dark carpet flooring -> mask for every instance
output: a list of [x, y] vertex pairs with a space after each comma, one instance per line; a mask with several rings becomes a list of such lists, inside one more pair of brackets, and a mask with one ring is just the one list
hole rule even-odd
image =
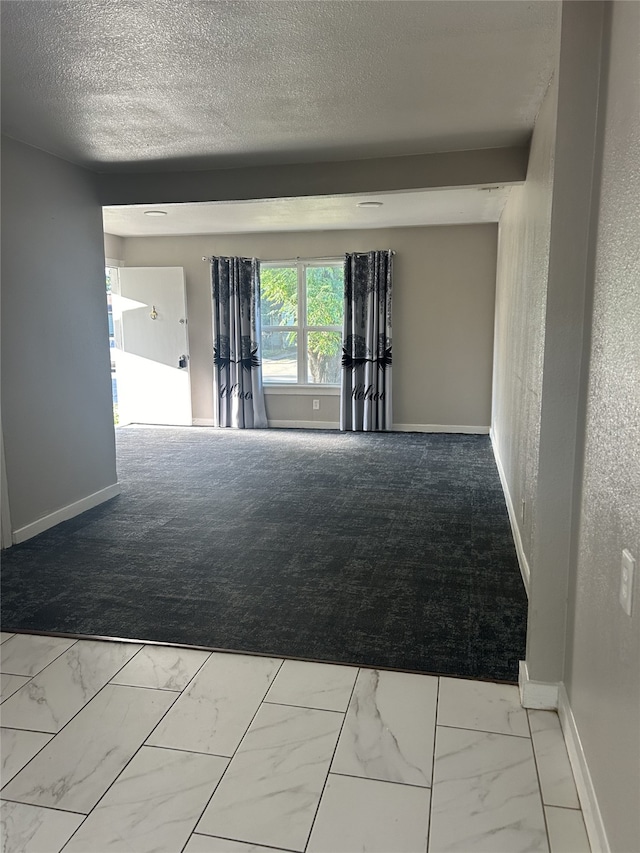
[[229, 431], [201, 428], [124, 428], [117, 430], [118, 464], [122, 495], [3, 553], [2, 576], [2, 630], [22, 629], [143, 639], [516, 682], [518, 660], [524, 658], [527, 603], [489, 438], [482, 436], [395, 433], [377, 434], [285, 430]]

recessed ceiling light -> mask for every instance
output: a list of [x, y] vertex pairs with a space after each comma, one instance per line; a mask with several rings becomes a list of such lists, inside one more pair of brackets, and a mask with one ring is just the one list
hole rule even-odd
[[150, 216], [153, 217], [157, 217], [166, 216], [167, 212], [163, 210], [159, 210], [155, 209], [156, 210], [148, 210], [144, 211], [144, 215]]
[[364, 201], [357, 204], [358, 208], [378, 208], [384, 205], [379, 201]]

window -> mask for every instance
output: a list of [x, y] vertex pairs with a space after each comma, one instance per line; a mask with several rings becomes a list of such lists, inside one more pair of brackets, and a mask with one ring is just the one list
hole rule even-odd
[[338, 385], [340, 381], [344, 279], [343, 261], [337, 259], [329, 262], [300, 261], [296, 263], [274, 262], [261, 263], [260, 273], [261, 281], [262, 358], [263, 378], [266, 383], [290, 384]]

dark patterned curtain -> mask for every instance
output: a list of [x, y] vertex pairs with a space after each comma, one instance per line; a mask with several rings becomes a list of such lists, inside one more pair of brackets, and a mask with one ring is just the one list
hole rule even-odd
[[258, 260], [233, 257], [212, 257], [211, 262], [213, 310], [214, 379], [214, 422], [215, 426], [242, 428], [264, 428], [268, 427], [264, 400], [260, 354], [260, 287], [259, 264]]
[[363, 431], [391, 430], [392, 426], [392, 260], [393, 252], [389, 250], [347, 254], [345, 258], [345, 298], [340, 419], [340, 430]]

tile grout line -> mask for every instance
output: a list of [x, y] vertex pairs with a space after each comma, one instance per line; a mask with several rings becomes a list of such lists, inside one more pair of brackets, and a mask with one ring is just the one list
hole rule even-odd
[[[70, 646], [69, 646], [58, 654], [41, 669], [29, 676], [24, 673], [13, 673], [0, 670], [0, 674], [5, 675], [18, 675], [29, 678], [31, 680], [42, 673], [46, 669], [55, 662], [78, 643], [79, 639], [75, 638]], [[17, 636], [25, 636], [17, 633], [4, 642], [7, 642]], [[27, 636], [44, 636], [37, 634], [28, 634]]]
[[275, 702], [271, 701], [263, 700], [261, 704], [266, 704], [287, 707], [323, 711], [331, 713], [342, 714], [342, 715], [346, 714], [346, 710], [344, 711], [334, 710], [336, 709], [320, 708], [309, 705], [299, 705], [290, 703], [280, 702]]
[[26, 678], [27, 680], [14, 691], [4, 698], [0, 700], [0, 706], [11, 698], [31, 681], [31, 680], [37, 676], [18, 676], [17, 674], [9, 673], [0, 673], [0, 678], [3, 674], [12, 677]]
[[[239, 749], [246, 736], [248, 731], [260, 709], [264, 703], [264, 699], [281, 670], [286, 659], [280, 658], [273, 658], [281, 661], [273, 678], [267, 687], [253, 715], [231, 756], [223, 756], [229, 760], [219, 780], [199, 815], [187, 840], [181, 849], [181, 853], [183, 853], [192, 835], [196, 834], [195, 830], [209, 805], [226, 774], [233, 758]], [[204, 832], [199, 834], [205, 835]]]
[[[27, 675], [24, 673], [19, 673], [11, 672], [4, 670], [0, 672], [0, 675], [6, 675], [14, 677], [19, 677], [26, 678], [30, 680], [40, 673], [35, 673], [32, 675]], [[44, 668], [49, 665], [48, 663]], [[1, 701], [6, 701], [5, 699]], [[51, 661], [51, 663], [55, 661]]]
[[437, 744], [438, 719], [440, 700], [441, 679], [439, 676], [437, 684], [436, 707], [433, 742], [432, 765], [432, 775], [430, 793], [429, 818], [426, 849], [425, 853], [429, 853], [431, 841], [431, 836], [433, 820], [433, 808], [435, 784], [436, 742]]
[[176, 747], [165, 746], [154, 744], [149, 744], [145, 743], [141, 745], [149, 749], [160, 750], [160, 749], [164, 750], [196, 755], [201, 755], [226, 759], [228, 763], [231, 759], [230, 756], [217, 753], [204, 752], [196, 750]]
[[359, 780], [365, 782], [376, 782], [384, 784], [389, 784], [404, 787], [409, 787], [421, 791], [431, 790], [431, 786], [423, 785], [419, 785], [407, 782], [401, 782], [397, 780], [381, 779], [369, 776], [360, 776], [353, 774], [333, 771], [329, 770], [329, 775]]
[[328, 764], [327, 772], [324, 783], [322, 787], [313, 818], [311, 822], [302, 853], [306, 853], [313, 830], [328, 781], [331, 775], [331, 769], [344, 728], [349, 710], [360, 674], [363, 669], [358, 667], [347, 705], [333, 751], [331, 758]]
[[214, 653], [253, 657], [289, 660], [305, 663], [312, 663], [356, 669], [374, 669], [378, 671], [393, 672], [412, 675], [430, 676], [434, 678], [445, 677], [457, 680], [516, 687], [518, 686], [517, 679], [510, 679], [484, 676], [458, 675], [454, 673], [444, 673], [428, 670], [402, 668], [373, 663], [357, 663], [349, 661], [332, 660], [285, 655], [280, 655], [275, 652], [261, 652], [243, 649], [234, 649], [175, 642], [162, 641], [140, 638], [112, 637], [106, 635], [65, 632], [55, 632], [20, 628], [14, 630], [14, 636], [35, 636], [66, 639], [71, 639], [75, 642], [83, 640], [110, 643], [135, 644], [206, 652], [210, 654]]
[[11, 731], [33, 733], [37, 734], [41, 734], [50, 736], [51, 741], [58, 733], [49, 732], [41, 730], [35, 729], [24, 729], [14, 726], [4, 726], [0, 725], [0, 732], [5, 731]]
[[[151, 736], [151, 734], [174, 705], [183, 691], [180, 691], [175, 697], [173, 702], [169, 706], [156, 725], [139, 746], [130, 758], [121, 769], [115, 778], [105, 790], [98, 800], [65, 843], [65, 848], [82, 827], [88, 818], [95, 810], [103, 799], [120, 777], [125, 770], [146, 744], [146, 740]], [[141, 648], [116, 672], [114, 678], [131, 661], [143, 650], [144, 645], [141, 645]], [[205, 659], [192, 678], [184, 688], [185, 691], [189, 685], [210, 657], [210, 653]], [[132, 687], [135, 689], [142, 689], [138, 686], [134, 685], [126, 685], [114, 684], [111, 681], [106, 683], [101, 690], [108, 684], [117, 687]], [[165, 691], [163, 692], [170, 693], [175, 691]], [[159, 688], [145, 688], [148, 689], [161, 689]], [[63, 847], [59, 853], [63, 853]], [[90, 703], [86, 703], [85, 707]]]
[[0, 797], [1, 802], [12, 803], [30, 808], [43, 809], [60, 813], [80, 816], [86, 818], [89, 814], [82, 812], [75, 811], [68, 809], [64, 809], [54, 806], [36, 805], [32, 803], [26, 803], [22, 801], [8, 798], [9, 797]]
[[[41, 733], [45, 734], [49, 734], [53, 735], [49, 743], [59, 734], [63, 731], [70, 722], [99, 695], [106, 686], [111, 684], [111, 681], [106, 681], [96, 692], [89, 700], [85, 702], [67, 722], [56, 732], [48, 732], [42, 731]], [[70, 647], [63, 652], [54, 660], [53, 660], [48, 664], [41, 670], [36, 675], [32, 676], [30, 680], [32, 680], [38, 675], [44, 673], [46, 669], [62, 657], [66, 652], [70, 651], [73, 647], [83, 641], [80, 640], [76, 640]], [[114, 675], [114, 678], [141, 650], [140, 648], [132, 657], [123, 664], [119, 668]], [[30, 762], [33, 758], [23, 766], [18, 773], [22, 772]], [[14, 696], [22, 689], [27, 686], [27, 682], [14, 694], [11, 695]], [[41, 730], [20, 729], [18, 730], [25, 731], [31, 731], [38, 732]], [[113, 685], [115, 686], [124, 687], [128, 685]], [[6, 698], [12, 698], [11, 696]], [[4, 789], [5, 785], [2, 786]]]
[[538, 762], [538, 757], [535, 749], [528, 710], [525, 710], [530, 736], [531, 747], [538, 786], [538, 792], [540, 800], [545, 831], [548, 850], [551, 851], [551, 847], [550, 838], [544, 799]]
[[501, 732], [477, 728], [473, 728], [462, 726], [453, 726], [445, 724], [441, 724], [437, 723], [436, 726], [440, 728], [446, 728], [463, 731], [479, 732], [478, 733], [515, 738], [522, 741], [527, 740], [532, 742], [532, 738], [528, 735], [519, 735], [511, 733]]
[[[42, 746], [23, 767], [22, 767], [1, 787], [3, 788], [11, 782], [40, 752], [53, 741], [56, 735], [49, 732], [43, 732], [32, 730], [18, 729], [14, 729], [7, 727], [0, 727], [0, 734], [3, 729], [6, 731], [29, 732], [38, 734], [51, 735], [48, 741], [42, 745]], [[0, 788], [0, 799], [7, 799], [2, 797], [1, 790]], [[27, 806], [32, 804], [23, 804]], [[60, 811], [64, 811], [61, 808]]]
[[[107, 686], [115, 686], [126, 689], [124, 685], [110, 685], [110, 682], [106, 682], [73, 716], [62, 726], [58, 732], [42, 732], [40, 733], [54, 735], [42, 748], [43, 749], [51, 744], [58, 735], [63, 732], [66, 728], [84, 709], [88, 707]], [[16, 778], [21, 773], [25, 770], [28, 766], [42, 750], [40, 750], [21, 768], [9, 782], [5, 783], [0, 790], [0, 798], [2, 795], [2, 790]], [[19, 730], [22, 731], [31, 731], [29, 730]], [[34, 804], [24, 803], [28, 805]]]
[[[84, 709], [88, 707], [107, 686], [112, 686], [121, 689], [142, 689], [137, 687], [128, 685], [112, 685], [111, 682], [107, 682], [76, 712], [58, 732], [53, 733], [53, 736], [16, 774], [8, 782], [4, 784], [0, 790], [0, 798], [2, 798], [2, 790], [14, 780], [19, 774], [23, 772], [32, 761], [47, 747], [52, 743], [55, 739]], [[138, 748], [127, 762], [120, 772], [104, 792], [99, 799], [86, 816], [88, 817], [93, 811], [98, 804], [117, 779], [128, 765], [134, 756], [138, 753], [140, 749], [146, 742], [145, 740]], [[119, 668], [115, 674], [116, 675], [142, 650], [142, 646], [135, 654]], [[177, 700], [180, 694], [177, 695], [169, 707], [162, 716], [163, 719], [173, 706]], [[81, 823], [73, 834], [78, 831], [85, 821], [82, 821]], [[35, 805], [31, 803], [22, 803], [25, 805]], [[52, 734], [51, 732], [41, 732], [44, 734]], [[148, 738], [151, 733], [147, 734], [147, 740]], [[61, 811], [66, 811], [63, 809], [57, 809]], [[30, 731], [28, 730], [19, 730], [22, 731]], [[171, 691], [163, 691], [167, 693]], [[14, 802], [22, 802], [17, 800]], [[36, 806], [39, 807], [46, 807], [44, 806]], [[46, 667], [41, 671], [43, 672]], [[66, 843], [68, 844], [69, 838]]]
[[[583, 809], [578, 795], [574, 773], [569, 760], [570, 778], [576, 794], [577, 806], [571, 806], [545, 802], [543, 796], [543, 804], [545, 808], [561, 808], [570, 811], [578, 811], [582, 813]], [[534, 733], [531, 729], [531, 737], [536, 764], [538, 763], [537, 751], [535, 745], [534, 734], [540, 734], [548, 730], [540, 730]], [[567, 747], [562, 728], [560, 727], [560, 734], [563, 748], [566, 752]], [[553, 711], [549, 712], [557, 715], [557, 711]], [[533, 710], [546, 710], [544, 709], [530, 709]], [[527, 715], [530, 725], [529, 713]]]
[[[203, 662], [194, 675], [182, 691], [178, 692], [174, 699], [153, 728], [132, 755], [92, 808], [89, 815], [95, 810], [104, 797], [117, 781], [125, 770], [144, 746], [147, 746], [147, 741], [158, 726], [174, 706], [180, 697], [200, 671], [205, 664], [209, 660], [210, 654]], [[153, 688], [143, 687], [136, 685], [130, 685], [112, 684], [112, 682], [108, 682], [109, 685], [120, 688], [159, 690], [164, 693], [176, 693], [173, 691], [161, 690], [161, 688]], [[141, 652], [144, 647], [143, 645], [118, 671], [119, 672], [132, 660]]]
[[180, 689], [152, 686], [148, 685], [124, 683], [111, 680], [108, 684], [118, 687], [133, 687], [137, 689], [155, 690], [166, 693], [181, 694], [187, 687]]
[[[76, 814], [84, 817], [79, 826], [65, 843], [65, 847], [84, 824], [87, 817], [97, 808], [99, 804], [143, 747], [163, 749], [172, 749], [176, 751], [206, 755], [218, 755], [213, 753], [201, 753], [195, 750], [182, 750], [172, 747], [166, 747], [161, 745], [147, 744], [147, 740], [175, 705], [181, 695], [185, 694], [213, 653], [209, 652], [207, 656], [187, 683], [181, 690], [171, 690], [159, 687], [149, 687], [148, 685], [120, 684], [112, 680], [105, 683], [88, 702], [83, 705], [58, 732], [42, 732], [31, 729], [20, 729], [8, 726], [5, 730], [11, 730], [37, 733], [50, 736], [49, 740], [18, 772], [22, 772], [35, 757], [64, 730], [69, 723], [80, 713], [109, 685], [120, 688], [156, 690], [164, 693], [175, 694], [173, 700], [158, 722], [130, 758], [88, 813], [80, 812], [49, 806], [42, 806], [31, 803], [23, 803], [18, 800], [6, 800], [22, 805], [53, 810], [69, 814]], [[303, 705], [291, 705], [287, 703], [270, 702], [264, 698], [260, 701], [256, 710], [232, 756], [217, 756], [227, 760], [227, 765], [204, 809], [196, 821], [196, 827], [224, 776], [231, 761], [243, 742], [257, 714], [262, 706], [267, 704], [272, 705], [343, 714], [343, 720], [329, 765], [325, 780], [305, 846], [307, 848], [323, 796], [330, 776], [342, 776], [367, 780], [371, 777], [360, 777], [342, 773], [333, 773], [331, 768], [344, 727], [347, 715], [355, 690], [358, 677], [362, 669], [358, 668], [345, 712], [322, 708], [315, 708]], [[433, 790], [435, 779], [435, 746], [438, 727], [447, 728], [513, 737], [517, 737], [522, 740], [528, 737], [532, 744], [538, 782], [539, 793], [541, 798], [546, 831], [548, 841], [548, 829], [546, 821], [545, 805], [539, 776], [537, 756], [533, 742], [530, 720], [527, 713], [527, 724], [530, 732], [529, 736], [500, 732], [488, 731], [481, 729], [470, 729], [460, 726], [438, 726], [438, 714], [440, 698], [440, 678], [438, 678], [434, 732], [434, 745], [432, 761], [431, 799], [429, 813], [429, 826], [427, 840], [427, 851], [429, 847], [431, 836], [433, 805]], [[33, 676], [28, 676], [24, 686], [35, 677], [43, 672], [77, 643], [72, 644], [40, 671]], [[280, 672], [287, 658], [283, 658], [280, 662], [275, 676], [266, 691], [265, 696], [267, 695]], [[114, 677], [125, 667], [138, 656], [144, 647], [143, 643], [133, 656], [123, 664]], [[193, 834], [210, 837], [205, 833], [192, 830], [185, 843], [185, 848]], [[393, 782], [391, 784], [401, 784], [422, 790], [427, 786], [411, 785], [411, 783]], [[556, 806], [571, 811], [580, 811], [579, 808]], [[270, 845], [260, 845], [266, 847]]]
[[[230, 841], [237, 844], [243, 844], [247, 842], [238, 842], [237, 839], [229, 838], [225, 836], [213, 836], [203, 832], [197, 832], [193, 831], [189, 837], [188, 841], [194, 836], [210, 839], [220, 839], [226, 841]], [[301, 852], [293, 849], [294, 848], [279, 847], [275, 848], [271, 845], [266, 844], [252, 845], [250, 846], [258, 846], [266, 849], [275, 851], [275, 853], [295, 853], [299, 853]], [[180, 853], [183, 853], [185, 848], [183, 847]]]
[[[140, 751], [145, 745], [145, 741], [143, 741], [134, 752], [123, 766], [120, 771], [107, 787], [99, 798], [86, 815], [84, 820], [79, 825], [69, 838], [68, 838], [60, 852], [63, 853], [64, 849], [79, 831], [89, 817], [93, 813], [100, 803], [118, 780]], [[169, 712], [179, 697], [177, 695], [162, 716], [161, 719]], [[108, 685], [123, 688], [131, 687], [127, 685], [111, 685], [111, 682], [107, 682]], [[131, 661], [141, 650], [141, 649], [132, 656]], [[136, 687], [135, 687], [132, 689], [141, 689]], [[102, 689], [107, 686], [106, 684]], [[151, 735], [149, 734], [147, 738]]]
[[[175, 700], [163, 715], [162, 717], [149, 733], [145, 739], [144, 744], [146, 745], [148, 740], [158, 727], [168, 712], [181, 697], [187, 693], [188, 689], [192, 686], [193, 682], [200, 673], [205, 664], [210, 660], [212, 653], [209, 654], [198, 668], [192, 677], [185, 686], [178, 694]], [[118, 686], [132, 686], [130, 685], [115, 685]], [[147, 688], [150, 689], [161, 689], [159, 688]], [[173, 692], [171, 691], [163, 691], [166, 692]]]
[[[201, 670], [215, 652], [208, 651], [204, 660], [197, 668], [193, 675], [187, 682], [184, 687], [178, 690], [167, 688], [155, 687], [147, 685], [120, 684], [112, 680], [109, 682], [119, 686], [140, 687], [148, 689], [163, 690], [169, 692], [176, 692], [180, 694], [185, 693]], [[168, 645], [160, 646], [151, 644], [150, 648], [163, 648], [176, 649], [179, 651], [191, 651], [192, 649]], [[134, 654], [133, 656], [114, 676], [115, 679], [123, 668], [127, 665], [150, 644], [144, 643], [139, 651]], [[206, 651], [202, 649], [193, 649], [193, 651]]]

